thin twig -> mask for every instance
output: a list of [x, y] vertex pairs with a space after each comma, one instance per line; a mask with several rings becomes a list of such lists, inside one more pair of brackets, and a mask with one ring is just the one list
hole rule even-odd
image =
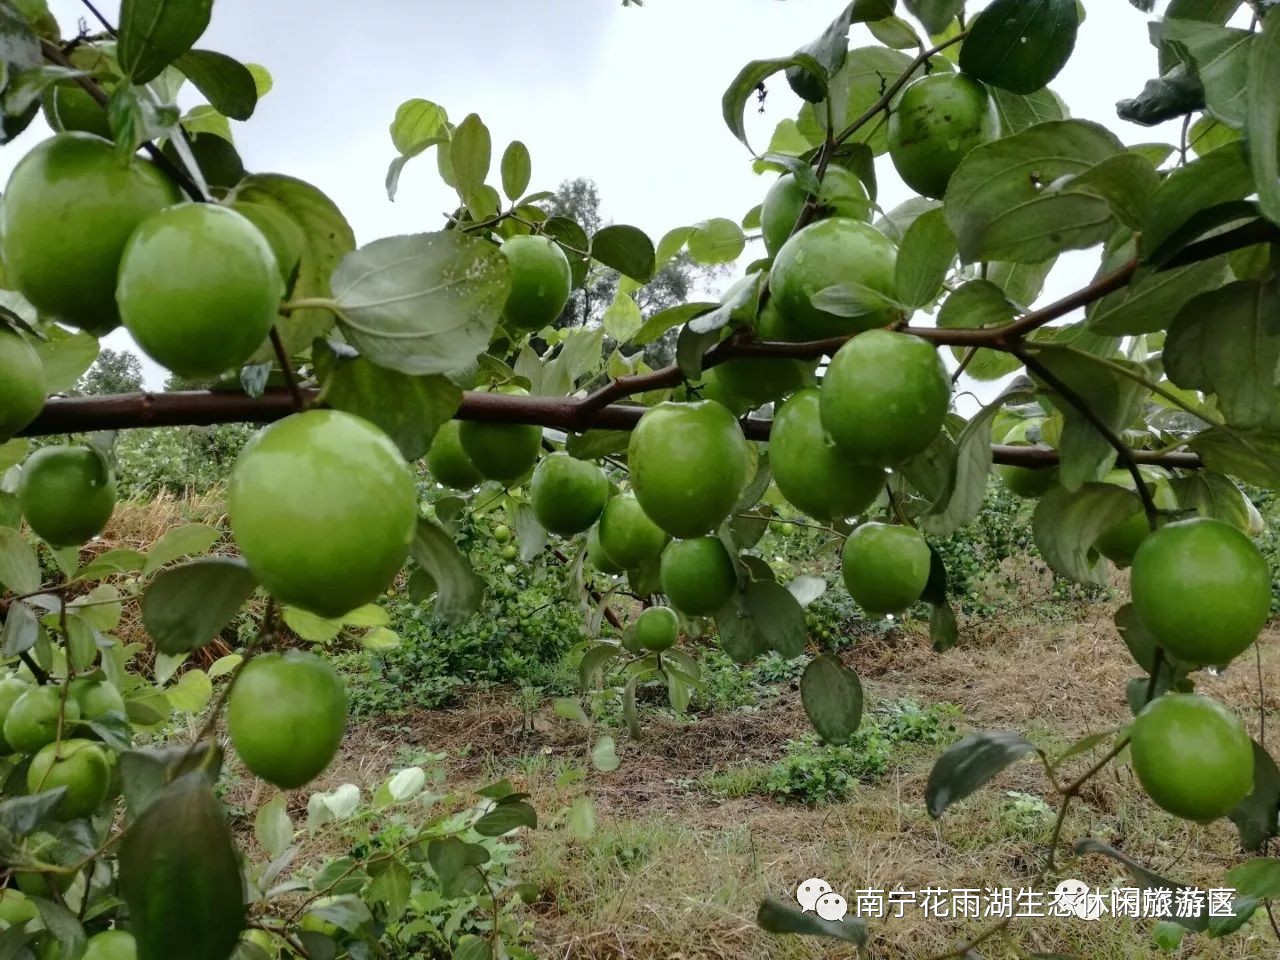
[[1063, 381], [1023, 346], [1009, 351], [1016, 357], [1032, 372], [1038, 376], [1068, 404], [1077, 410], [1109, 443], [1115, 450], [1118, 457], [1131, 474], [1138, 494], [1143, 504], [1150, 528], [1154, 530], [1158, 524], [1159, 510], [1139, 468], [1139, 464], [1132, 451], [1119, 435], [1107, 424], [1077, 392]]
[[270, 328], [270, 340], [277, 359], [281, 366], [285, 380], [296, 410], [301, 411], [305, 409], [306, 403], [304, 396], [300, 389], [297, 377], [276, 324]]

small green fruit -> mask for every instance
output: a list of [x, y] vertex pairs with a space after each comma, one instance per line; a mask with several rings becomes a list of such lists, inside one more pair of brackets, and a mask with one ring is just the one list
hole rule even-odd
[[0, 443], [26, 426], [41, 412], [46, 392], [46, 382], [43, 364], [38, 353], [27, 340], [4, 325], [0, 325]]
[[928, 545], [922, 536], [910, 527], [872, 522], [857, 526], [845, 543], [842, 558], [842, 575], [845, 585], [856, 602], [869, 612], [877, 614], [899, 613], [918, 601], [927, 583], [931, 565], [931, 555]]
[[609, 499], [598, 523], [599, 543], [604, 556], [616, 566], [624, 570], [635, 569], [657, 558], [668, 540], [665, 532], [650, 519], [633, 495], [620, 495]]
[[920, 338], [896, 332], [876, 330], [857, 335], [838, 350], [828, 367], [820, 393], [820, 420], [836, 444], [854, 459], [883, 466], [895, 466], [926, 449], [936, 438], [948, 410], [952, 384], [943, 363], [934, 347]]
[[122, 321], [142, 350], [159, 364], [187, 378], [212, 377], [243, 364], [265, 340], [277, 316], [284, 287], [272, 247], [251, 221], [230, 208], [205, 202], [174, 205], [143, 222], [131, 236], [121, 262], [116, 297]]
[[[862, 221], [844, 217], [836, 217], [806, 226], [787, 241], [775, 257], [769, 280], [772, 296], [788, 325], [803, 337], [812, 339], [850, 334], [885, 326], [895, 321], [900, 311], [878, 299], [877, 294], [892, 299], [896, 294], [896, 246], [881, 233]], [[856, 315], [849, 316], [823, 309], [811, 302], [815, 295], [834, 287], [846, 287], [849, 296], [859, 297]]]
[[508, 544], [503, 546], [500, 552], [500, 557], [505, 561], [514, 560], [518, 555], [518, 551], [514, 544]]
[[693, 539], [671, 542], [662, 553], [660, 569], [660, 585], [673, 607], [688, 616], [708, 616], [716, 612], [729, 600], [738, 584], [733, 562], [721, 541], [714, 537], [701, 537]]
[[[459, 427], [459, 437], [463, 451], [474, 467], [484, 478], [498, 481], [508, 485], [520, 478], [534, 466], [541, 448], [542, 429], [535, 425], [465, 421]], [[499, 389], [499, 393], [516, 396], [528, 396], [528, 390], [509, 384]]]
[[105, 459], [97, 451], [85, 446], [51, 446], [40, 448], [28, 458], [22, 469], [18, 486], [18, 502], [24, 516], [34, 532], [55, 548], [78, 546], [101, 533], [111, 516], [116, 500], [116, 481]]
[[[137, 960], [137, 948], [134, 936], [130, 932], [119, 930], [110, 930], [98, 934], [90, 938], [81, 960]], [[261, 933], [261, 931], [250, 931], [256, 933]]]
[[660, 652], [669, 649], [677, 640], [679, 629], [679, 622], [676, 614], [672, 609], [665, 607], [649, 607], [642, 611], [633, 624], [635, 642], [641, 649]]
[[126, 704], [118, 689], [108, 681], [79, 678], [72, 681], [70, 691], [80, 708], [81, 718], [86, 721], [96, 720], [109, 713], [125, 714]]
[[[1114, 470], [1107, 475], [1105, 482], [1122, 486], [1135, 491], [1134, 501], [1135, 509], [1127, 518], [1114, 524], [1100, 534], [1094, 544], [1094, 549], [1122, 568], [1132, 564], [1136, 552], [1151, 531], [1145, 510], [1136, 493], [1136, 486], [1129, 470]], [[1164, 510], [1175, 510], [1178, 505], [1176, 496], [1166, 480], [1159, 479], [1152, 483], [1147, 484], [1157, 508]]]
[[820, 417], [820, 390], [811, 388], [800, 391], [783, 403], [775, 416], [770, 436], [770, 465], [778, 490], [793, 505], [815, 519], [826, 520], [858, 516], [871, 506], [885, 486], [884, 468], [860, 462], [835, 445], [822, 425]]
[[924, 196], [941, 199], [952, 175], [966, 155], [975, 147], [995, 139], [999, 131], [999, 122], [994, 101], [982, 84], [967, 74], [937, 73], [914, 81], [905, 88], [890, 115], [888, 126], [889, 151], [894, 166], [907, 185]]
[[42, 99], [42, 112], [50, 128], [56, 132], [83, 132], [107, 139], [112, 139], [112, 133], [108, 119], [107, 108], [101, 105], [73, 79], [58, 83], [47, 89]]
[[[670, 535], [683, 538], [699, 536], [717, 527], [731, 512], [747, 481], [752, 458], [739, 424], [723, 406], [707, 401], [688, 403], [662, 403], [646, 412], [633, 432], [628, 446], [628, 463], [635, 495], [646, 515]], [[606, 549], [621, 563], [605, 539]]]
[[[1001, 480], [1008, 489], [1017, 496], [1028, 499], [1037, 499], [1050, 489], [1057, 481], [1059, 474], [1057, 467], [1034, 468], [1006, 465], [997, 465], [996, 471]], [[1039, 432], [1040, 426], [1044, 423], [1043, 419], [1020, 420], [1006, 435], [1001, 442], [1006, 445], [1021, 446], [1035, 445], [1029, 438], [1029, 431]]]
[[461, 422], [451, 419], [439, 428], [426, 455], [426, 462], [429, 473], [441, 484], [455, 490], [466, 491], [478, 486], [484, 479], [471, 463], [461, 445], [460, 436]]
[[1148, 795], [1164, 810], [1190, 820], [1206, 822], [1227, 814], [1253, 790], [1254, 757], [1253, 744], [1238, 717], [1213, 699], [1197, 694], [1168, 694], [1151, 701], [1140, 711], [1131, 728], [1130, 750], [1133, 767]]
[[512, 532], [508, 526], [504, 524], [498, 524], [492, 528], [492, 536], [495, 541], [500, 544], [504, 544], [510, 540], [512, 536]]
[[179, 200], [176, 189], [157, 168], [137, 159], [122, 165], [111, 142], [87, 133], [61, 133], [37, 145], [15, 165], [0, 207], [0, 248], [8, 280], [43, 314], [100, 336], [120, 325], [115, 299], [118, 269], [125, 246], [136, 227], [153, 214]]
[[568, 301], [572, 286], [571, 268], [567, 259], [558, 244], [543, 236], [516, 236], [505, 241], [500, 248], [510, 267], [511, 289], [503, 309], [503, 320], [517, 330], [538, 330], [553, 323], [562, 313]]
[[347, 702], [341, 679], [330, 665], [313, 654], [291, 651], [281, 654], [266, 654], [250, 660], [237, 679], [227, 703], [227, 722], [231, 740], [239, 756], [253, 773], [283, 789], [299, 788], [314, 779], [330, 764], [340, 745], [346, 726]]
[[[777, 254], [790, 236], [809, 195], [796, 181], [794, 174], [786, 173], [778, 178], [767, 193], [761, 209], [761, 229], [767, 252], [772, 256]], [[818, 214], [814, 221], [834, 216], [866, 221], [870, 219], [872, 207], [867, 192], [860, 179], [846, 168], [833, 164], [828, 166], [817, 197]]]
[[592, 462], [575, 458], [564, 452], [557, 452], [544, 458], [535, 470], [530, 486], [530, 501], [534, 514], [542, 526], [549, 531], [564, 536], [571, 536], [587, 529], [597, 520], [609, 496], [609, 483], [602, 470]]
[[5, 715], [3, 730], [4, 738], [14, 752], [33, 754], [55, 741], [58, 735], [59, 717], [62, 713], [64, 734], [80, 716], [78, 703], [68, 696], [64, 706], [61, 688], [53, 686], [41, 686], [30, 688], [20, 695]]
[[624, 568], [612, 561], [605, 552], [600, 542], [600, 527], [598, 523], [591, 527], [588, 535], [586, 557], [587, 561], [600, 572], [610, 575], [617, 575], [624, 572]]
[[1273, 582], [1265, 559], [1246, 535], [1227, 523], [1202, 517], [1170, 523], [1147, 536], [1135, 553], [1132, 567], [1131, 590], [1134, 611], [1159, 644], [1175, 657], [1191, 665], [1225, 665], [1251, 645], [1270, 615]]
[[35, 904], [29, 900], [22, 891], [11, 888], [0, 888], [0, 923], [12, 927], [21, 927], [37, 916], [39, 912]]
[[312, 410], [292, 415], [259, 431], [240, 452], [227, 492], [232, 535], [258, 581], [279, 600], [325, 617], [337, 617], [372, 600], [385, 591], [406, 559], [416, 528], [418, 513], [416, 489], [399, 450], [376, 426], [358, 417], [334, 410]]
[[35, 754], [28, 769], [27, 778], [28, 790], [33, 794], [65, 786], [66, 792], [55, 808], [54, 815], [63, 820], [81, 819], [91, 816], [106, 798], [111, 776], [111, 768], [106, 754], [100, 745], [87, 739], [65, 739], [59, 742], [47, 744]]
[[31, 688], [30, 684], [17, 677], [10, 676], [0, 680], [0, 757], [15, 751], [3, 736], [3, 728], [5, 720], [14, 703], [26, 692]]

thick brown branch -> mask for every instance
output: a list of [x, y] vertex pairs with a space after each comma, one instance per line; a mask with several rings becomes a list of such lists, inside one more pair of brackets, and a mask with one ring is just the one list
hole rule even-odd
[[[19, 433], [24, 436], [40, 436], [108, 430], [170, 426], [204, 426], [235, 422], [264, 423], [281, 419], [295, 412], [294, 398], [287, 389], [270, 389], [257, 399], [236, 391], [147, 393], [94, 397], [50, 398], [37, 419]], [[582, 413], [587, 399], [516, 396], [486, 392], [466, 392], [455, 418], [464, 420], [531, 424], [574, 432], [590, 429], [631, 430], [648, 409], [639, 405], [611, 404]], [[1058, 463], [1058, 452], [1046, 446], [993, 446], [995, 463], [1046, 468]], [[1131, 451], [1137, 463], [1192, 469], [1202, 466], [1198, 456], [1190, 453], [1161, 453]], [[752, 440], [768, 440], [771, 421], [749, 418], [743, 421], [745, 434]], [[319, 392], [303, 389], [305, 401], [314, 402]]]

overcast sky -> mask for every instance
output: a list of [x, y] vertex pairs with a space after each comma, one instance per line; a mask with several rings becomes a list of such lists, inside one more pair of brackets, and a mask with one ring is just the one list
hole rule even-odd
[[[368, 0], [358, 4], [335, 0], [217, 0], [211, 27], [199, 45], [267, 66], [275, 85], [249, 122], [233, 124], [240, 153], [250, 171], [287, 173], [308, 180], [327, 192], [347, 215], [361, 244], [388, 235], [439, 229], [456, 198], [439, 180], [432, 155], [409, 162], [395, 203], [388, 202], [382, 182], [394, 153], [387, 129], [401, 101], [419, 96], [440, 103], [455, 122], [475, 111], [493, 133], [496, 157], [511, 138], [525, 141], [533, 157], [533, 189], [551, 189], [564, 179], [585, 175], [597, 180], [608, 218], [641, 226], [656, 240], [667, 229], [716, 215], [738, 219], [760, 200], [769, 183], [751, 172], [751, 157], [720, 120], [720, 95], [741, 66], [750, 59], [785, 55], [821, 32], [845, 0], [647, 0], [643, 8], [621, 6], [620, 0]], [[1136, 94], [1155, 67], [1154, 53], [1147, 40], [1147, 17], [1121, 0], [1092, 0], [1073, 59], [1053, 85], [1077, 115], [1109, 124], [1127, 144], [1176, 137], [1176, 130], [1150, 131], [1115, 118], [1114, 101]], [[798, 103], [780, 76], [771, 84], [766, 114], [752, 117], [753, 142], [762, 148], [778, 119], [794, 115]], [[1046, 300], [1081, 285], [1096, 267], [1097, 253], [1074, 256], [1051, 279]], [[877, 165], [881, 203], [888, 209], [908, 196], [886, 157]], [[0, 152], [0, 176], [6, 177], [21, 153], [48, 132], [38, 121], [16, 143]], [[73, 33], [85, 9], [75, 0], [50, 0], [65, 34]], [[874, 42], [863, 27], [854, 28], [855, 46]], [[159, 386], [164, 374], [148, 363], [148, 385]], [[106, 341], [117, 348], [129, 342], [119, 331]], [[98, 5], [115, 22], [118, 2]]]

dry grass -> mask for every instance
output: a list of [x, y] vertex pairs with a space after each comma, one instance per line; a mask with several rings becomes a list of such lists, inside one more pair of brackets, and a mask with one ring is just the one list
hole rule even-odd
[[[401, 748], [448, 754], [452, 786], [477, 785], [503, 774], [531, 793], [544, 822], [526, 840], [523, 875], [540, 885], [544, 896], [534, 906], [535, 953], [544, 957], [710, 960], [792, 959], [855, 956], [834, 942], [764, 934], [754, 924], [755, 909], [766, 895], [786, 900], [799, 879], [823, 875], [840, 890], [1005, 887], [1031, 883], [1049, 823], [1030, 830], [1011, 819], [1004, 791], [1016, 790], [1054, 801], [1040, 766], [1022, 762], [935, 823], [923, 808], [923, 788], [932, 759], [906, 756], [881, 783], [862, 786], [846, 802], [820, 807], [782, 804], [760, 797], [718, 798], [695, 786], [699, 777], [749, 762], [763, 765], [779, 758], [787, 741], [809, 728], [794, 692], [758, 714], [716, 714], [688, 724], [649, 718], [644, 741], [622, 743], [623, 765], [612, 774], [591, 773], [586, 787], [558, 788], [555, 777], [567, 768], [587, 766], [585, 732], [544, 708], [530, 720], [508, 697], [482, 694], [455, 710], [424, 712], [353, 730], [340, 760], [315, 787], [326, 790], [344, 781], [374, 785], [392, 769]], [[972, 728], [1020, 729], [1052, 749], [1126, 721], [1124, 682], [1135, 674], [1104, 608], [1073, 623], [978, 629], [956, 650], [940, 656], [914, 631], [859, 645], [846, 658], [866, 678], [869, 702], [904, 696], [957, 703]], [[1115, 845], [1156, 870], [1205, 887], [1220, 884], [1223, 872], [1241, 858], [1229, 823], [1196, 826], [1162, 814], [1145, 799], [1126, 765], [1118, 763], [1093, 782], [1067, 820], [1060, 877], [1076, 876], [1100, 887], [1129, 884], [1112, 861], [1096, 856], [1073, 860], [1065, 854], [1071, 841], [1090, 834]], [[1148, 921], [1035, 919], [1015, 923], [1008, 939], [986, 943], [982, 956], [1014, 958], [1035, 951], [1109, 960], [1155, 957]], [[913, 960], [948, 950], [979, 929], [976, 923], [930, 919], [910, 910], [904, 918], [872, 921], [874, 957]], [[1258, 922], [1225, 942], [1191, 938], [1178, 956], [1217, 960], [1276, 956], [1275, 940]], [[1256, 670], [1248, 657], [1220, 678], [1203, 678], [1200, 687], [1236, 707], [1258, 732]], [[575, 840], [565, 828], [565, 809], [584, 788], [596, 799], [599, 830], [590, 841]], [[1280, 652], [1270, 631], [1261, 668], [1273, 686], [1280, 671]], [[250, 780], [231, 799], [250, 803], [258, 798]], [[1273, 720], [1277, 705], [1273, 696], [1265, 705]]]

